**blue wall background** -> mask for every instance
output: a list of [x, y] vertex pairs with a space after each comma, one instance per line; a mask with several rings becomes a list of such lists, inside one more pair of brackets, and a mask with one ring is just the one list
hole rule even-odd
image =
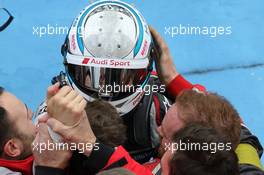
[[[217, 92], [230, 100], [239, 111], [245, 122], [254, 133], [258, 135], [262, 143], [264, 143], [263, 127], [264, 121], [264, 51], [263, 47], [264, 35], [264, 0], [255, 0], [251, 1], [247, 0], [205, 0], [201, 1], [193, 0], [133, 0], [126, 1], [132, 3], [140, 10], [148, 22], [157, 29], [168, 43], [178, 70], [185, 74], [186, 78], [195, 83], [199, 83], [204, 85], [211, 91]], [[51, 78], [63, 70], [62, 61], [60, 54], [60, 48], [66, 35], [47, 35], [40, 37], [34, 34], [33, 27], [48, 26], [69, 26], [74, 18], [82, 8], [89, 4], [89, 1], [63, 0], [25, 0], [21, 1], [9, 0], [0, 0], [0, 7], [6, 7], [14, 15], [15, 19], [9, 28], [0, 34], [0, 84], [23, 100], [34, 110], [45, 97], [46, 89], [50, 83]], [[222, 26], [226, 27], [231, 26], [231, 35], [223, 35], [213, 38], [209, 36], [199, 35], [179, 35], [172, 37], [165, 32], [165, 28], [175, 26], [179, 26], [179, 24], [187, 26]], [[198, 69], [203, 74], [197, 74]], [[251, 66], [256, 64], [259, 66]]]

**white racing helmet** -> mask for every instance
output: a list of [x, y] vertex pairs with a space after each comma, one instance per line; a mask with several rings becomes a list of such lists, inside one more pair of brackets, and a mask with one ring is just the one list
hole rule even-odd
[[152, 47], [152, 38], [147, 24], [140, 13], [133, 7], [128, 4], [121, 1], [115, 1], [103, 0], [92, 4], [85, 8], [77, 17], [74, 21], [69, 31], [62, 49], [67, 76], [73, 88], [78, 91], [89, 101], [96, 99], [101, 99], [109, 101], [119, 111], [120, 115], [124, 115], [133, 109], [140, 101], [144, 94], [144, 87], [148, 82], [152, 68], [152, 61], [150, 54]]

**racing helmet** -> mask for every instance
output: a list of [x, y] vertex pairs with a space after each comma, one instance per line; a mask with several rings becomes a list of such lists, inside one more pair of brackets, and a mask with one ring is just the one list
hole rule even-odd
[[64, 63], [67, 77], [72, 87], [80, 93], [86, 100], [91, 101], [95, 99], [101, 99], [109, 101], [118, 111], [121, 116], [131, 111], [140, 101], [144, 94], [144, 88], [147, 84], [153, 67], [153, 62], [150, 53], [152, 49], [152, 38], [147, 24], [141, 14], [135, 8], [128, 4], [121, 1], [113, 0], [98, 1], [86, 7], [74, 20], [66, 38], [65, 42], [62, 47], [62, 54], [64, 58]]

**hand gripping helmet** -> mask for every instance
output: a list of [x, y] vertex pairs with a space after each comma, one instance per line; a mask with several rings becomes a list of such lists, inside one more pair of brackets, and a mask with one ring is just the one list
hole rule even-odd
[[140, 101], [144, 94], [144, 88], [148, 82], [152, 68], [152, 61], [150, 54], [152, 47], [152, 38], [147, 24], [140, 13], [133, 7], [128, 4], [121, 1], [111, 0], [103, 0], [92, 4], [85, 8], [77, 17], [74, 21], [70, 29], [62, 48], [62, 53], [66, 70], [66, 75], [72, 86], [76, 90], [85, 98], [89, 101], [96, 99], [101, 99], [109, 101], [119, 111], [120, 115], [124, 115], [133, 109]]

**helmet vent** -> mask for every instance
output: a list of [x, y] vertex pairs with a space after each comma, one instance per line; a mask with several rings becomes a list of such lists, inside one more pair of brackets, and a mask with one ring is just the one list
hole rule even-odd
[[87, 18], [84, 25], [84, 30], [83, 34], [84, 44], [89, 53], [95, 57], [105, 57], [121, 59], [127, 56], [132, 53], [137, 41], [137, 29], [136, 22], [134, 18], [132, 13], [126, 9], [122, 7], [115, 5], [106, 5], [96, 8], [101, 10], [100, 11], [94, 10]]

